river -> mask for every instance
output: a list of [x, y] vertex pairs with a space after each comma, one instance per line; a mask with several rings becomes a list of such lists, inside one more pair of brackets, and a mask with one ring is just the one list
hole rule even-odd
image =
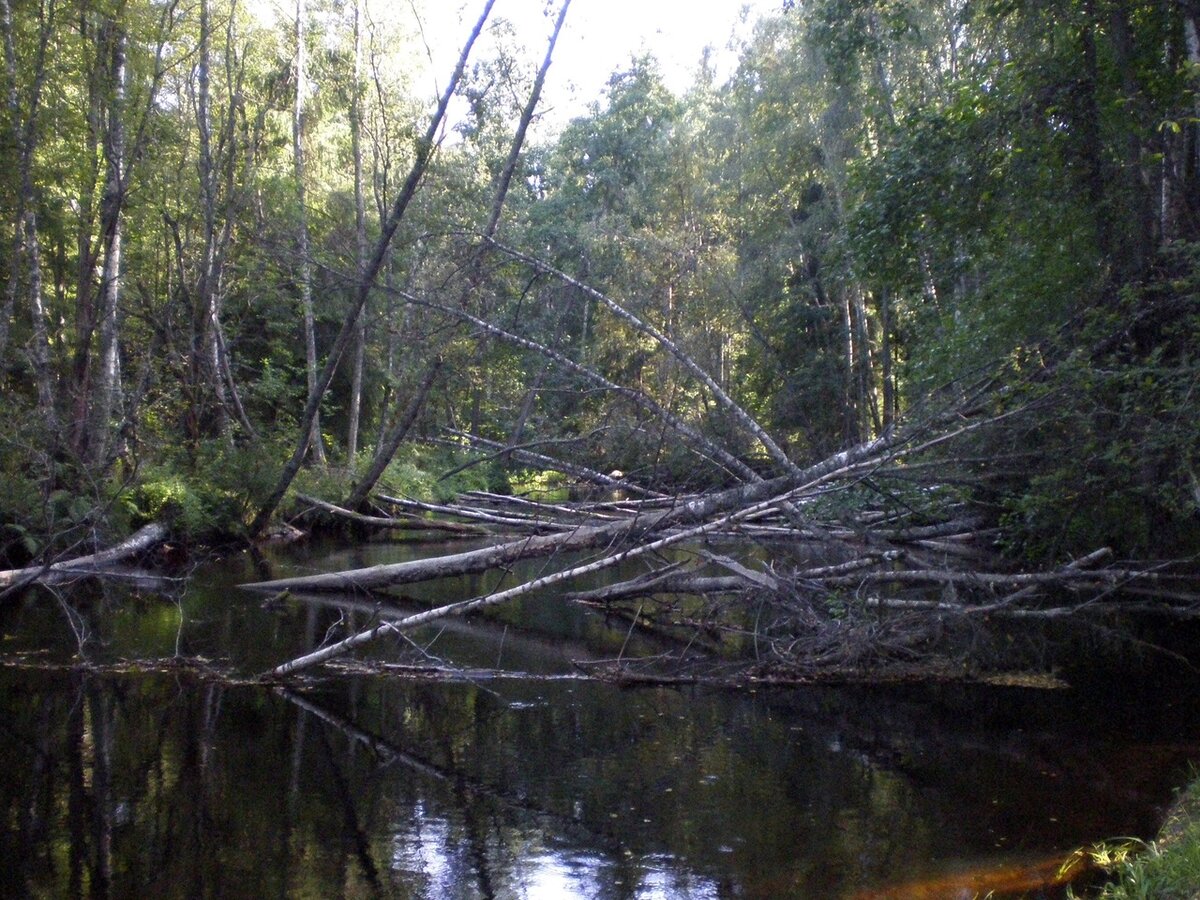
[[[373, 608], [364, 596], [269, 604], [235, 586], [248, 581], [393, 561], [430, 550], [405, 544], [340, 545], [318, 543], [224, 558], [198, 567], [184, 584], [109, 583], [27, 593], [0, 610], [5, 665], [0, 671], [1, 895], [151, 897], [650, 898], [971, 896], [976, 888], [1017, 883], [1025, 871], [1043, 871], [1075, 847], [1119, 836], [1150, 837], [1200, 751], [1200, 696], [1154, 683], [1096, 677], [1061, 690], [975, 685], [832, 686], [725, 690], [692, 686], [623, 688], [579, 676], [581, 662], [661, 653], [655, 642], [549, 596], [525, 601], [485, 619], [436, 624], [372, 651], [371, 658], [429, 667], [436, 678], [325, 671], [286, 688], [199, 677], [191, 667], [76, 667], [81, 639], [93, 663], [202, 656], [224, 671], [257, 673], [367, 620]], [[412, 591], [412, 602], [456, 599], [490, 586], [462, 578]]]

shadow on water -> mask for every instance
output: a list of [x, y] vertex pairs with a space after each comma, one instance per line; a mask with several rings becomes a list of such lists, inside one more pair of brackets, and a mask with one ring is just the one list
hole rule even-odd
[[[289, 688], [228, 684], [188, 673], [99, 674], [85, 670], [0, 669], [1, 896], [184, 896], [599, 897], [940, 897], [1049, 869], [1075, 847], [1117, 835], [1152, 835], [1165, 804], [1200, 754], [1200, 702], [1190, 694], [1088, 688], [1053, 691], [967, 685], [771, 689], [736, 693], [693, 687], [628, 689], [568, 677], [574, 660], [658, 652], [653, 642], [629, 641], [595, 615], [550, 600], [527, 601], [496, 618], [430, 627], [380, 650], [387, 659], [512, 669], [541, 677], [418, 681], [364, 674], [322, 678]], [[51, 659], [71, 659], [81, 632], [94, 660], [186, 655], [211, 657], [253, 673], [379, 615], [373, 600], [361, 596], [267, 606], [233, 587], [261, 572], [371, 564], [412, 550], [371, 547], [261, 561], [235, 558], [202, 570], [176, 599], [94, 584], [60, 598], [33, 591], [0, 612], [7, 654], [35, 650]], [[479, 588], [478, 583], [428, 587], [422, 602]], [[72, 629], [58, 599], [76, 610]]]

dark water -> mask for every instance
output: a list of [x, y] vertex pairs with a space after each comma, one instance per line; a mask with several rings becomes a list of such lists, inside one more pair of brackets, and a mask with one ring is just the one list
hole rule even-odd
[[[216, 683], [185, 673], [93, 673], [0, 668], [0, 896], [641, 898], [902, 896], [900, 885], [931, 884], [925, 896], [954, 896], [967, 872], [997, 872], [1040, 862], [1105, 837], [1153, 835], [1164, 807], [1200, 755], [1200, 708], [1194, 692], [1100, 683], [1065, 691], [975, 687], [809, 688], [735, 693], [695, 688], [622, 688], [568, 677], [576, 660], [655, 653], [662, 648], [546, 597], [505, 611], [499, 619], [431, 627], [379, 651], [403, 662], [497, 667], [541, 677], [420, 682], [373, 676], [324, 676], [295, 690]], [[101, 662], [185, 653], [255, 673], [368, 619], [370, 604], [349, 596], [332, 605], [293, 600], [269, 609], [234, 585], [270, 575], [372, 564], [413, 551], [372, 545], [364, 549], [297, 548], [258, 562], [241, 556], [202, 568], [185, 589], [164, 593], [109, 584], [53, 594], [34, 591], [0, 611], [6, 658], [34, 652], [47, 661], [70, 661], [85, 635], [88, 657]], [[486, 578], [424, 588], [422, 599], [455, 599], [489, 587]]]

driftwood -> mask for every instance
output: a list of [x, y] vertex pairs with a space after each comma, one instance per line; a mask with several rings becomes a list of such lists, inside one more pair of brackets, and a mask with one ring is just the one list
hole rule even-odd
[[[542, 532], [560, 532], [572, 530], [572, 526], [548, 517], [539, 518], [525, 514], [513, 514], [502, 516], [462, 505], [455, 506], [431, 503], [381, 494], [376, 494], [377, 500], [398, 508], [458, 517], [498, 526], [511, 530]], [[475, 533], [488, 533], [477, 529]]]
[[[396, 622], [388, 622], [360, 632], [334, 644], [304, 655], [273, 669], [270, 674], [279, 677], [320, 664], [365, 644], [387, 633], [407, 630], [445, 617], [462, 615], [506, 602], [529, 593], [608, 568], [630, 559], [657, 552], [686, 540], [698, 538], [744, 515], [752, 514], [764, 505], [772, 505], [788, 500], [790, 492], [717, 519], [668, 536], [603, 556], [598, 560], [534, 579], [506, 590], [444, 605]], [[538, 542], [541, 556], [562, 549], [563, 536], [531, 538], [471, 553], [453, 555], [461, 574], [482, 569], [475, 569], [485, 557], [470, 558], [474, 554], [494, 554], [494, 558], [521, 558], [520, 547]], [[436, 560], [359, 570], [358, 586], [362, 585], [363, 573], [375, 571], [375, 578], [386, 584], [398, 577], [416, 581], [448, 573], [439, 565], [451, 557]], [[327, 576], [342, 589], [355, 586], [353, 582], [337, 580], [345, 572], [306, 579], [288, 579], [247, 586], [256, 588], [289, 589], [289, 585], [312, 591], [314, 579], [320, 585]], [[576, 537], [582, 546], [592, 546], [621, 534], [612, 525], [579, 530], [566, 538]], [[430, 575], [419, 563], [431, 563], [434, 574]], [[483, 568], [493, 568], [500, 564], [492, 562]], [[412, 577], [418, 572], [423, 573], [420, 579]]]
[[[545, 503], [478, 492], [456, 505], [435, 506], [395, 500], [403, 508], [530, 530], [561, 529], [429, 559], [243, 585], [261, 591], [369, 592], [436, 579], [506, 568], [521, 561], [591, 551], [593, 557], [496, 592], [471, 597], [368, 628], [276, 667], [269, 674], [276, 678], [326, 662], [377, 639], [447, 617], [465, 615], [639, 558], [657, 561], [648, 572], [619, 584], [563, 595], [564, 600], [596, 604], [655, 595], [743, 595], [754, 622], [720, 622], [715, 627], [753, 641], [754, 651], [808, 670], [824, 665], [852, 666], [883, 657], [904, 661], [922, 653], [947, 617], [962, 623], [981, 621], [988, 615], [1053, 618], [1076, 609], [1132, 609], [1122, 589], [1160, 587], [1173, 591], [1179, 616], [1195, 615], [1191, 582], [1159, 569], [1104, 565], [1111, 553], [1104, 549], [1048, 571], [1009, 571], [993, 550], [995, 530], [959, 504], [908, 510], [868, 510], [839, 522], [818, 521], [830, 493], [902, 470], [905, 459], [1011, 417], [1010, 410], [981, 421], [950, 418], [888, 433], [801, 469], [694, 496], [597, 504]], [[719, 553], [704, 543], [730, 534], [820, 543], [821, 564], [783, 566], [779, 555], [769, 566]], [[659, 551], [688, 545], [693, 560], [686, 564], [666, 564]]]
[[147, 551], [166, 539], [169, 532], [166, 526], [160, 523], [151, 523], [140, 529], [124, 541], [106, 550], [68, 560], [0, 572], [0, 589], [18, 588], [37, 583], [54, 584], [74, 580], [84, 576], [102, 575], [116, 564]]
[[674, 544], [680, 535], [709, 533], [792, 499], [800, 491], [814, 489], [828, 479], [843, 476], [862, 466], [873, 466], [900, 440], [894, 434], [843, 451], [794, 475], [786, 475], [701, 496], [660, 511], [651, 512], [623, 521], [580, 527], [561, 535], [534, 536], [478, 550], [435, 558], [341, 572], [247, 584], [242, 587], [262, 591], [294, 590], [337, 591], [380, 588], [429, 580], [446, 576], [478, 573], [526, 559], [632, 541], [676, 526], [685, 530], [671, 537]]
[[475, 526], [438, 519], [428, 519], [415, 515], [399, 517], [391, 517], [371, 516], [351, 511], [311, 496], [297, 494], [297, 499], [306, 504], [336, 517], [371, 528], [400, 530], [441, 531], [468, 537], [487, 535], [486, 531]]

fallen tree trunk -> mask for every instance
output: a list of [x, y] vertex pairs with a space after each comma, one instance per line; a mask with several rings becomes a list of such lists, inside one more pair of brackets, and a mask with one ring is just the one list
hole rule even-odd
[[417, 515], [406, 515], [402, 518], [394, 518], [361, 514], [335, 505], [307, 495], [296, 494], [298, 500], [333, 516], [367, 527], [383, 529], [406, 530], [435, 530], [461, 535], [465, 537], [485, 536], [489, 533], [485, 530], [472, 525], [441, 520], [426, 519]]
[[612, 601], [667, 594], [712, 595], [741, 593], [753, 587], [744, 579], [737, 576], [702, 576], [685, 573], [670, 573], [649, 579], [634, 579], [594, 590], [575, 592], [564, 595], [563, 600], [591, 605], [608, 603]]
[[443, 429], [449, 434], [468, 440], [471, 444], [493, 449], [497, 451], [492, 455], [508, 454], [519, 462], [568, 475], [611, 490], [620, 490], [650, 498], [664, 498], [668, 496], [660, 492], [653, 491], [624, 479], [618, 479], [577, 464], [570, 463], [542, 454], [532, 452], [527, 448], [544, 444], [546, 442], [536, 442], [514, 447], [454, 429]]
[[469, 507], [429, 503], [377, 493], [377, 498], [383, 502], [399, 508], [461, 517], [484, 523], [526, 531], [559, 533], [573, 530], [576, 526], [555, 521], [551, 519], [539, 519], [528, 516], [502, 516]]
[[244, 584], [245, 589], [260, 591], [296, 590], [315, 591], [366, 590], [419, 582], [447, 576], [477, 573], [527, 559], [621, 543], [672, 527], [685, 527], [684, 535], [697, 530], [690, 527], [716, 516], [737, 511], [695, 533], [705, 533], [791, 500], [796, 492], [817, 487], [831, 477], [850, 474], [862, 465], [875, 466], [902, 440], [895, 435], [888, 435], [841, 452], [799, 472], [736, 487], [687, 500], [674, 507], [599, 526], [582, 526], [566, 534], [524, 538], [487, 548], [434, 558], [332, 573]]
[[0, 588], [12, 588], [16, 589], [36, 583], [51, 584], [73, 580], [82, 576], [102, 574], [115, 564], [147, 551], [165, 540], [170, 532], [162, 523], [151, 523], [140, 529], [124, 541], [106, 550], [68, 560], [0, 572]]
[[614, 520], [629, 517], [633, 513], [626, 511], [619, 513], [597, 510], [588, 505], [578, 507], [552, 503], [540, 502], [517, 496], [500, 495], [482, 491], [469, 491], [461, 495], [462, 498], [484, 503], [497, 508], [513, 507], [517, 510], [528, 510], [541, 521], [554, 516], [563, 516], [573, 518], [584, 516]]
[[[746, 515], [751, 515], [763, 507], [788, 501], [792, 492], [788, 490], [784, 495], [771, 497], [763, 502], [737, 511], [713, 521], [625, 550], [610, 553], [595, 561], [537, 578], [506, 590], [444, 605], [394, 622], [387, 622], [355, 634], [337, 643], [324, 647], [283, 664], [270, 671], [269, 676], [281, 677], [322, 663], [364, 645], [389, 632], [397, 633], [450, 616], [461, 616], [477, 610], [501, 604], [543, 588], [609, 568], [627, 560], [657, 552], [675, 544], [704, 535]], [[501, 556], [512, 553], [514, 547], [527, 542], [514, 542], [475, 553], [499, 552]], [[251, 586], [261, 588], [269, 584], [276, 588], [286, 588], [286, 582], [310, 581], [310, 579], [287, 579]], [[598, 532], [611, 533], [614, 527], [586, 529], [593, 539]], [[533, 537], [528, 542], [554, 543], [556, 539]], [[472, 554], [456, 554], [458, 564], [463, 565]], [[374, 569], [395, 569], [395, 566], [381, 566]], [[343, 582], [342, 588], [354, 586]], [[442, 557], [441, 563], [450, 557]]]
[[524, 559], [543, 557], [562, 552], [589, 549], [612, 542], [630, 527], [625, 523], [619, 523], [620, 527], [606, 526], [581, 527], [567, 534], [534, 536], [479, 549], [433, 558], [348, 571], [296, 577], [241, 585], [247, 589], [261, 591], [297, 590], [304, 591], [341, 591], [368, 590], [420, 582], [442, 577], [476, 573], [508, 565]]
[[703, 435], [643, 391], [616, 383], [587, 367], [575, 362], [565, 355], [536, 341], [514, 334], [460, 309], [426, 300], [406, 291], [391, 289], [393, 294], [411, 304], [440, 311], [474, 325], [484, 332], [538, 353], [555, 362], [558, 366], [630, 401], [688, 439], [699, 453], [743, 480], [756, 481], [760, 478], [756, 472], [726, 450]]
[[482, 236], [484, 241], [510, 257], [524, 263], [536, 271], [553, 276], [562, 282], [589, 295], [620, 319], [655, 341], [682, 364], [684, 368], [704, 386], [719, 405], [724, 408], [744, 431], [757, 439], [774, 462], [785, 472], [797, 473], [798, 468], [756, 419], [730, 397], [715, 379], [673, 340], [597, 289], [570, 276], [546, 262], [499, 243], [491, 234]]

